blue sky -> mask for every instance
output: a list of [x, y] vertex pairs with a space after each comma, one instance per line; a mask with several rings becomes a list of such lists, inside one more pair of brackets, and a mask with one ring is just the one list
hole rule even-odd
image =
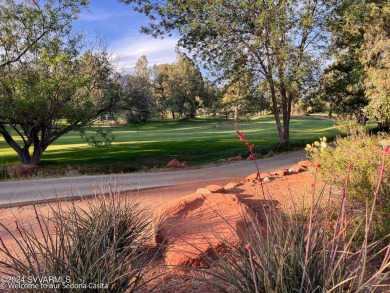
[[145, 16], [133, 11], [130, 5], [126, 5], [115, 0], [91, 0], [89, 11], [83, 11], [75, 24], [75, 28], [84, 32], [92, 39], [97, 35], [108, 44], [108, 51], [112, 53], [115, 58], [118, 58], [118, 64], [119, 68], [127, 72], [131, 71], [139, 57], [146, 55], [150, 65], [165, 63], [173, 63], [176, 59], [175, 47], [177, 43], [177, 38], [154, 39], [153, 37], [139, 33], [140, 27], [149, 21]]

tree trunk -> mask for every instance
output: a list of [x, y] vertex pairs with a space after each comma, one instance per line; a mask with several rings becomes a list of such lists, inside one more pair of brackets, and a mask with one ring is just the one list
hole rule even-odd
[[379, 130], [383, 131], [388, 132], [390, 131], [390, 122], [379, 122], [378, 120], [377, 124], [378, 122], [378, 126]]
[[17, 151], [17, 153], [19, 157], [21, 164], [31, 164], [31, 156], [28, 149], [22, 149], [19, 151]]
[[285, 140], [284, 133], [281, 122], [279, 113], [279, 109], [278, 105], [276, 92], [274, 82], [272, 78], [272, 76], [268, 76], [267, 79], [268, 83], [270, 87], [271, 93], [272, 106], [273, 114], [275, 118], [276, 125], [278, 132], [279, 142], [280, 144], [284, 144], [286, 142]]
[[40, 163], [44, 150], [45, 152], [46, 147], [41, 145], [42, 144], [38, 144], [34, 146], [34, 150], [30, 161], [29, 164], [36, 165], [38, 165]]
[[333, 110], [331, 106], [328, 111], [328, 117], [332, 118], [330, 117], [332, 117]]
[[2, 125], [0, 127], [0, 132], [2, 135], [6, 143], [17, 153], [21, 163], [24, 164], [30, 164], [31, 157], [29, 152], [29, 148], [31, 144], [31, 141], [28, 141], [24, 140], [24, 146], [22, 147], [16, 142], [5, 127], [6, 126]]
[[293, 94], [289, 92], [290, 93], [285, 92], [285, 100], [283, 104], [283, 131], [284, 143], [288, 143], [290, 139], [290, 133], [289, 129], [291, 116], [291, 111], [293, 96]]

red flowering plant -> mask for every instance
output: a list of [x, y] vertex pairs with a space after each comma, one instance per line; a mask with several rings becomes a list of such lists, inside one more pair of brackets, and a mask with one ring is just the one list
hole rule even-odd
[[235, 129], [236, 133], [241, 141], [244, 141], [246, 146], [248, 149], [250, 154], [249, 154], [248, 158], [249, 160], [253, 160], [257, 170], [257, 175], [256, 179], [259, 180], [260, 178], [260, 173], [258, 165], [255, 159], [255, 157], [253, 151], [254, 144], [250, 144], [247, 140], [247, 136], [237, 129], [238, 125], [237, 121], [235, 121], [234, 124]]

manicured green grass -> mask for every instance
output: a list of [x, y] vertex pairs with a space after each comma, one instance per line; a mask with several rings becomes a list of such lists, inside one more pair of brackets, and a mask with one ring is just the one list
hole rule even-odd
[[[92, 148], [82, 141], [78, 133], [71, 133], [59, 139], [44, 153], [41, 165], [48, 169], [63, 169], [67, 168], [80, 169], [81, 173], [109, 173], [139, 171], [163, 167], [173, 158], [187, 161], [191, 167], [214, 162], [220, 159], [238, 155], [248, 156], [248, 152], [243, 142], [238, 139], [232, 121], [216, 118], [196, 118], [191, 120], [177, 121], [149, 122], [136, 127], [131, 125], [112, 128], [115, 140], [111, 147]], [[276, 147], [278, 139], [275, 123], [272, 116], [255, 117], [249, 121], [241, 121], [238, 126], [239, 130], [248, 135], [248, 142], [256, 144], [255, 153], [265, 154], [272, 148]], [[293, 145], [303, 144], [317, 140], [321, 136], [333, 137], [338, 133], [332, 121], [318, 119], [307, 117], [294, 117], [291, 122], [291, 141]], [[0, 140], [0, 165], [18, 164], [18, 158], [11, 148], [2, 140]]]

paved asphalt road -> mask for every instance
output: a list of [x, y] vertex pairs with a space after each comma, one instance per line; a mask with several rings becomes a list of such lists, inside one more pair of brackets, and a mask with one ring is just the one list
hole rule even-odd
[[[117, 187], [121, 190], [135, 190], [197, 182], [218, 179], [224, 179], [245, 176], [256, 172], [253, 162], [245, 160], [224, 165], [187, 170], [166, 172], [150, 173], [136, 173], [90, 176], [70, 177], [60, 178], [28, 180], [0, 182], [0, 207], [23, 205], [29, 203], [54, 200], [58, 198], [64, 198], [86, 196], [94, 193], [94, 187], [101, 186], [106, 190], [109, 188], [109, 184]], [[297, 151], [257, 160], [262, 172], [268, 172], [276, 170], [279, 168], [288, 168], [305, 158], [305, 151]]]

